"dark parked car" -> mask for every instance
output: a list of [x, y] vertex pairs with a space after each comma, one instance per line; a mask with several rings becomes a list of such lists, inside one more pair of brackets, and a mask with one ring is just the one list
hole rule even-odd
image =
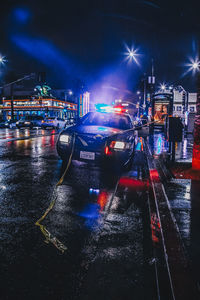
[[88, 162], [94, 162], [98, 164], [107, 165], [111, 164], [111, 166], [116, 165], [120, 167], [128, 164], [132, 156], [134, 150], [135, 136], [133, 128], [133, 124], [129, 115], [120, 113], [112, 113], [88, 112], [75, 126], [71, 126], [61, 132], [57, 142], [57, 151], [63, 161], [68, 160], [72, 149], [72, 145], [74, 141], [74, 151], [72, 159]]
[[16, 128], [16, 121], [7, 120], [5, 121], [1, 121], [0, 124], [0, 128]]
[[26, 116], [24, 117], [23, 117], [18, 121], [16, 123], [17, 128], [27, 127], [30, 128], [37, 127], [41, 127], [42, 123], [42, 121], [45, 119], [41, 116]]

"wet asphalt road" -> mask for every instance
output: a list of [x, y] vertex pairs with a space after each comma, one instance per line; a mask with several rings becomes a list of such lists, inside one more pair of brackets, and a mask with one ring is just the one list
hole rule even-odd
[[[58, 136], [57, 132], [49, 130], [9, 129], [0, 129], [0, 165], [1, 169], [0, 186], [1, 211], [0, 218], [0, 251], [1, 299], [125, 299], [155, 299], [153, 284], [153, 274], [149, 262], [151, 258], [151, 249], [147, 222], [146, 191], [138, 192], [121, 188], [115, 189], [119, 174], [104, 174], [96, 167], [82, 163], [74, 162], [67, 175], [62, 185], [55, 189], [56, 184], [65, 168], [57, 155], [55, 148], [56, 142]], [[34, 223], [42, 216], [49, 205], [56, 197], [56, 204], [42, 223], [52, 235], [61, 241], [68, 248], [63, 254], [51, 243], [46, 243], [45, 238], [39, 228]], [[94, 193], [89, 192], [91, 188], [98, 190]], [[136, 171], [132, 170], [132, 177]]]

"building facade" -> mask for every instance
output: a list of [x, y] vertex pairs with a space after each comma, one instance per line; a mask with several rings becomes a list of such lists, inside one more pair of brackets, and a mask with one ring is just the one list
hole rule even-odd
[[[40, 98], [36, 99], [13, 99], [13, 111], [14, 119], [18, 120], [22, 117], [28, 115], [39, 115], [44, 117], [47, 116], [54, 116], [66, 119], [75, 119], [77, 115], [77, 104], [64, 101], [58, 99], [50, 98]], [[3, 107], [2, 105], [3, 118], [4, 120], [8, 119], [7, 120], [11, 119], [12, 112], [10, 111], [12, 110], [11, 105], [11, 99], [3, 99]]]

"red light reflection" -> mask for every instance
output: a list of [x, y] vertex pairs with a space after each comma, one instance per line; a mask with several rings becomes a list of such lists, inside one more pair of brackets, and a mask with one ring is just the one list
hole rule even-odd
[[104, 191], [100, 192], [100, 193], [98, 197], [97, 202], [98, 203], [100, 207], [100, 211], [102, 211], [104, 208], [108, 200], [108, 193], [107, 191]]
[[142, 191], [146, 189], [148, 185], [148, 181], [144, 181], [128, 177], [121, 177], [119, 181], [119, 186], [122, 187], [126, 187], [134, 189], [138, 191]]
[[152, 235], [152, 239], [153, 243], [158, 244], [160, 240], [160, 223], [158, 218], [156, 214], [154, 212], [151, 216], [151, 225]]
[[150, 175], [151, 179], [157, 182], [161, 181], [160, 180], [158, 172], [156, 169], [151, 169], [150, 171]]
[[55, 135], [51, 135], [50, 141], [51, 147], [54, 147], [55, 145]]

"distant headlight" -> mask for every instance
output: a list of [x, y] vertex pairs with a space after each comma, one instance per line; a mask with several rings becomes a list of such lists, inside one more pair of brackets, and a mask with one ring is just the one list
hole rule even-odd
[[16, 122], [16, 125], [20, 124], [19, 123], [19, 122], [20, 121]]
[[112, 141], [110, 145], [110, 148], [113, 148], [115, 150], [124, 150], [125, 148], [125, 143], [120, 141]]
[[25, 122], [25, 124], [29, 125], [31, 123], [29, 122]]
[[70, 140], [70, 136], [68, 135], [63, 134], [61, 135], [60, 136], [60, 140], [59, 138], [60, 142], [69, 144]]

